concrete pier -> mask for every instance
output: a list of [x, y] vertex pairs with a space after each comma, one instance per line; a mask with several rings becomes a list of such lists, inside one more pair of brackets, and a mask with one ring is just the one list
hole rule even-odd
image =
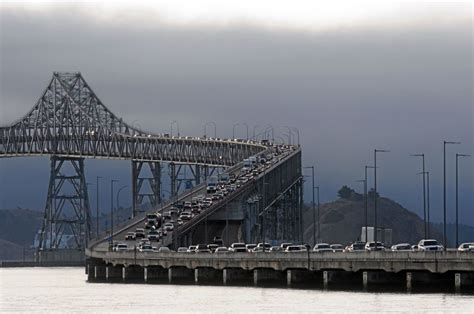
[[224, 268], [222, 273], [223, 279], [223, 284], [225, 285], [231, 283], [245, 283], [250, 282], [253, 278], [253, 272], [251, 271], [246, 270], [238, 268]]
[[223, 271], [212, 268], [198, 268], [194, 269], [194, 279], [195, 283], [203, 283], [222, 282], [223, 279], [222, 276]]
[[168, 282], [171, 283], [176, 282], [191, 281], [194, 277], [194, 271], [195, 270], [184, 267], [170, 267], [168, 270]]
[[168, 282], [168, 269], [164, 268], [160, 266], [149, 266], [144, 268], [144, 281], [148, 283], [163, 283]]
[[382, 285], [387, 286], [391, 285], [392, 286], [396, 286], [403, 287], [404, 279], [403, 274], [399, 273], [394, 273], [379, 271], [362, 271], [362, 279], [363, 289], [366, 290], [372, 286], [380, 286]]
[[122, 267], [120, 266], [107, 265], [106, 268], [106, 280], [109, 281], [117, 281], [121, 279], [122, 279]]
[[286, 275], [287, 285], [289, 286], [297, 284], [307, 284], [320, 285], [322, 281], [322, 272], [316, 271], [311, 271], [303, 269], [289, 269], [286, 271]]
[[345, 286], [350, 285], [355, 285], [359, 284], [360, 286], [361, 275], [360, 273], [343, 271], [344, 270], [324, 270], [323, 273], [323, 288], [326, 289], [331, 285], [336, 285], [334, 286], [343, 285]]
[[135, 282], [139, 282], [144, 280], [144, 269], [143, 267], [135, 266], [126, 266], [122, 267], [122, 280], [124, 281]]
[[266, 268], [263, 268], [259, 269], [254, 269], [253, 272], [253, 279], [254, 285], [256, 285], [273, 282], [274, 283], [279, 281], [284, 282], [285, 277], [285, 273], [284, 272]]
[[106, 272], [106, 267], [103, 265], [95, 265], [94, 268], [94, 279], [97, 281], [101, 280], [105, 280]]

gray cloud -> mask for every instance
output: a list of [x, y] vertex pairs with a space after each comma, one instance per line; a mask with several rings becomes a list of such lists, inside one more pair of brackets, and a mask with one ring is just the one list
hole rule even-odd
[[[34, 13], [11, 7], [1, 8], [1, 86], [0, 123], [4, 124], [20, 117], [34, 104], [54, 71], [80, 71], [105, 104], [124, 119], [156, 132], [168, 132], [172, 120], [179, 120], [182, 134], [202, 135], [204, 123], [216, 120], [219, 136], [231, 136], [233, 123], [247, 121], [251, 132], [254, 125], [295, 126], [300, 129], [305, 164], [318, 164], [318, 178], [324, 200], [332, 200], [341, 184], [357, 185], [353, 182], [363, 176], [363, 165], [372, 163], [372, 151], [375, 147], [392, 149], [392, 153], [380, 157], [380, 190], [420, 214], [419, 179], [416, 175], [421, 163], [407, 154], [421, 152], [427, 154], [428, 168], [432, 173], [432, 188], [434, 217], [440, 219], [440, 192], [442, 176], [442, 139], [460, 140], [464, 145], [450, 148], [449, 161], [449, 181], [453, 179], [453, 151], [473, 154], [472, 41], [472, 18], [450, 23], [412, 25], [405, 27], [354, 27], [314, 32], [274, 30], [245, 25], [214, 28], [174, 26], [157, 22], [153, 27], [127, 23], [94, 20], [77, 7], [67, 6], [44, 13]], [[473, 161], [464, 160], [461, 182], [463, 187], [463, 218], [467, 216], [473, 205]], [[20, 165], [15, 160], [0, 160], [1, 191], [9, 190], [9, 178], [14, 175], [11, 165]], [[43, 200], [47, 178], [37, 185], [39, 189], [27, 206]], [[13, 206], [17, 200], [10, 194], [1, 194], [0, 206]], [[238, 128], [239, 137], [244, 135], [244, 130]], [[125, 164], [124, 177], [130, 172]], [[37, 167], [46, 167], [43, 159]], [[281, 136], [285, 128], [278, 128]]]

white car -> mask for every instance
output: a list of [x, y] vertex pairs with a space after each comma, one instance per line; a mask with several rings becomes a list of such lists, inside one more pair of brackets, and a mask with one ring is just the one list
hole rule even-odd
[[315, 245], [313, 249], [314, 252], [332, 252], [333, 250], [329, 244], [327, 243], [319, 243]]
[[458, 247], [458, 251], [464, 252], [473, 251], [474, 251], [474, 243], [463, 243]]
[[330, 246], [333, 252], [342, 252], [344, 251], [344, 247], [340, 244], [331, 244]]
[[229, 252], [229, 249], [226, 247], [217, 247], [214, 252], [216, 254], [225, 253]]
[[121, 243], [117, 244], [114, 248], [114, 251], [119, 252], [128, 251], [128, 247], [127, 244], [123, 243]]
[[163, 246], [159, 248], [158, 251], [159, 252], [161, 253], [166, 252], [171, 252], [171, 250], [167, 247]]
[[437, 240], [431, 239], [424, 239], [418, 242], [418, 250], [423, 251], [440, 251], [444, 250], [444, 248]]
[[188, 252], [188, 248], [186, 247], [179, 247], [177, 250], [178, 253], [186, 253]]
[[376, 243], [373, 241], [371, 241], [366, 243], [365, 248], [366, 251], [384, 251], [385, 249], [385, 248], [384, 244], [378, 241]]
[[173, 231], [174, 227], [175, 226], [171, 223], [165, 223], [163, 227], [164, 230], [167, 231]]
[[391, 251], [412, 251], [412, 245], [411, 245], [408, 243], [399, 243], [401, 244], [392, 245], [391, 247]]

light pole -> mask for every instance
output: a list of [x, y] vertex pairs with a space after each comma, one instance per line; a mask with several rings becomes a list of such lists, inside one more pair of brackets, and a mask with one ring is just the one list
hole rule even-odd
[[96, 179], [96, 233], [97, 239], [99, 236], [99, 179], [103, 178], [101, 176], [97, 176]]
[[[303, 168], [307, 169], [311, 169], [312, 173], [312, 202], [313, 220], [313, 248], [316, 244], [316, 218], [315, 199], [315, 167], [313, 166], [308, 166]], [[318, 188], [318, 197], [319, 195], [319, 186]], [[319, 206], [319, 200], [318, 202], [318, 208]]]
[[245, 122], [241, 124], [246, 126], [246, 138], [248, 141], [249, 135], [249, 128], [247, 123]]
[[445, 251], [447, 248], [447, 233], [446, 226], [447, 222], [446, 209], [446, 144], [460, 144], [460, 142], [444, 141], [443, 142], [443, 241]]
[[366, 220], [367, 216], [367, 177], [366, 175], [365, 179], [360, 180], [356, 180], [356, 182], [360, 182], [363, 183], [364, 203], [364, 209], [365, 227], [365, 242], [367, 242], [367, 218]]
[[232, 139], [235, 139], [235, 127], [239, 125], [240, 125], [240, 123], [237, 123], [233, 124]]
[[417, 157], [421, 157], [422, 158], [422, 162], [423, 186], [423, 196], [424, 224], [424, 238], [427, 239], [427, 217], [426, 198], [426, 187], [425, 172], [426, 174], [425, 167], [425, 155], [423, 154], [412, 154], [411, 156]]
[[297, 135], [297, 145], [300, 146], [300, 136], [299, 129], [295, 127], [292, 127], [292, 129], [294, 129], [296, 131]]
[[429, 182], [430, 182], [429, 172], [426, 172], [427, 193], [427, 214], [428, 236], [430, 239], [430, 186]]
[[367, 166], [366, 164], [365, 169], [365, 179], [364, 179], [366, 183], [365, 188], [365, 197], [364, 208], [365, 228], [365, 239], [367, 243], [368, 241], [368, 190], [368, 175], [367, 170], [369, 169], [373, 169], [376, 167], [372, 166]]
[[459, 157], [468, 157], [471, 155], [465, 154], [458, 154], [457, 152], [456, 157], [456, 181], [455, 188], [456, 192], [455, 194], [456, 200], [455, 205], [456, 203], [456, 249], [459, 245], [459, 241], [458, 222], [458, 206], [459, 208], [458, 199], [458, 176], [459, 178], [458, 171], [458, 161]]
[[113, 235], [114, 217], [114, 203], [113, 201], [114, 197], [113, 186], [114, 188], [114, 183], [120, 181], [118, 180], [111, 179], [111, 214], [111, 225], [110, 242], [112, 246], [113, 244]]
[[317, 186], [315, 188], [317, 191], [317, 223], [318, 225], [317, 230], [318, 228], [317, 240], [319, 243], [321, 235], [320, 218], [320, 188], [321, 187]]
[[376, 246], [377, 244], [377, 153], [385, 152], [389, 152], [388, 150], [384, 150], [374, 149], [374, 241]]
[[207, 122], [204, 126], [204, 134], [207, 138], [207, 126], [210, 125], [208, 124], [213, 125], [214, 129], [214, 138], [218, 137], [216, 135], [216, 123], [214, 121], [211, 121]]
[[253, 128], [253, 134], [252, 138], [253, 140], [257, 140], [256, 137], [256, 130], [259, 126], [260, 125], [255, 125]]
[[176, 124], [177, 128], [177, 134], [178, 138], [180, 135], [180, 130], [178, 121], [174, 120], [171, 122], [170, 131], [172, 137], [173, 135], [173, 125]]
[[118, 223], [120, 219], [118, 218], [120, 217], [119, 213], [120, 209], [119, 203], [120, 197], [119, 199], [120, 195], [120, 192], [128, 186], [125, 185], [121, 187], [120, 188], [117, 193], [116, 201], [117, 205], [117, 217]]

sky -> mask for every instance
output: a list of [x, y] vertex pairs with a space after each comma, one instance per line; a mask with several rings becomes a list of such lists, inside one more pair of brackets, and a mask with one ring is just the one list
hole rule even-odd
[[[5, 1], [0, 6], [0, 125], [7, 125], [20, 118], [34, 105], [54, 71], [79, 71], [106, 106], [127, 122], [156, 133], [169, 133], [172, 120], [178, 121], [181, 135], [201, 136], [206, 122], [215, 121], [218, 137], [231, 137], [234, 123], [236, 135], [244, 138], [246, 131], [242, 123], [247, 123], [251, 134], [271, 124], [279, 137], [286, 137], [286, 126], [299, 128], [304, 165], [315, 165], [322, 202], [334, 200], [341, 185], [348, 185], [360, 191], [365, 165], [373, 165], [373, 149], [387, 149], [391, 152], [378, 155], [378, 188], [381, 194], [392, 198], [409, 209], [421, 215], [421, 159], [408, 155], [424, 152], [430, 174], [432, 216], [436, 222], [442, 218], [443, 140], [461, 141], [460, 145], [448, 145], [447, 169], [449, 221], [454, 218], [454, 153], [474, 154], [473, 71], [473, 7], [471, 2], [452, 3], [399, 1], [261, 1], [118, 1], [84, 2]], [[0, 159], [0, 208], [26, 207], [44, 209], [49, 171], [49, 160], [45, 158]], [[86, 160], [88, 181], [95, 182], [96, 174], [105, 177], [102, 188], [108, 190], [108, 178], [117, 178], [127, 187], [122, 193], [123, 205], [130, 205], [130, 163], [122, 161]], [[460, 162], [460, 217], [462, 222], [474, 225], [474, 158], [463, 158]], [[304, 196], [309, 202], [311, 189], [307, 183]], [[95, 204], [95, 192], [90, 191], [91, 203]], [[102, 206], [107, 206], [108, 197], [103, 197]]]

